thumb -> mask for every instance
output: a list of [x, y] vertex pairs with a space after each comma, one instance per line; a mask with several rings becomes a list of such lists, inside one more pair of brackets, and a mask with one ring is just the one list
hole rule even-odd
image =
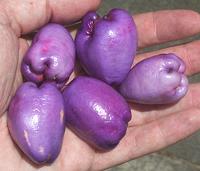
[[3, 15], [5, 19], [5, 20], [9, 21], [10, 24], [17, 36], [28, 33], [36, 29], [49, 22], [55, 22], [65, 24], [73, 22], [79, 19], [87, 12], [91, 10], [95, 10], [100, 3], [102, 1], [98, 0], [83, 0], [85, 1], [79, 0], [43, 0], [39, 1], [31, 0], [1, 0], [0, 3], [0, 11], [3, 11]]

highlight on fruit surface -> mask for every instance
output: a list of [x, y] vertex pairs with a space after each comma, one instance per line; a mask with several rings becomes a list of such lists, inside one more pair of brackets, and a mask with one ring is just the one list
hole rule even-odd
[[26, 82], [20, 86], [15, 95], [12, 99], [9, 107], [8, 116], [8, 126], [10, 134], [14, 141], [23, 152], [34, 162], [38, 164], [51, 163], [56, 159], [60, 151], [62, 144], [65, 128], [65, 119], [63, 102], [63, 98], [61, 93], [57, 89], [55, 84], [49, 83], [44, 83], [38, 88], [36, 84], [30, 82]]
[[184, 74], [186, 67], [184, 61], [176, 55], [172, 53], [167, 54], [162, 54], [151, 57], [144, 60], [136, 64], [129, 73], [126, 79], [124, 80], [119, 89], [120, 93], [127, 99], [133, 102], [145, 104], [165, 104], [177, 102], [179, 100], [187, 93], [188, 87], [188, 79]]
[[82, 25], [75, 38], [75, 43], [77, 55], [83, 67], [88, 74], [105, 82], [112, 85], [116, 85], [122, 82], [128, 73], [131, 68], [134, 58], [136, 54], [137, 46], [137, 33], [136, 26], [134, 22], [133, 18], [126, 10], [120, 9], [112, 9], [108, 14], [101, 18], [96, 12], [90, 12], [85, 15], [83, 19]]
[[92, 78], [84, 76], [79, 76], [72, 81], [64, 90], [63, 94], [64, 98], [64, 102], [67, 126], [73, 130], [76, 134], [86, 142], [91, 145], [97, 149], [104, 150], [110, 150], [114, 148], [120, 141], [124, 136], [129, 122], [131, 118], [131, 112], [129, 107], [127, 103], [123, 97], [116, 91], [111, 87], [105, 83], [99, 80]]
[[34, 38], [30, 47], [24, 57], [22, 62], [21, 69], [22, 73], [26, 80], [40, 84], [45, 81], [55, 81], [58, 85], [62, 85], [69, 77], [73, 70], [75, 61], [75, 47], [74, 42], [69, 32], [61, 25], [53, 23], [50, 23], [45, 26], [41, 28]]

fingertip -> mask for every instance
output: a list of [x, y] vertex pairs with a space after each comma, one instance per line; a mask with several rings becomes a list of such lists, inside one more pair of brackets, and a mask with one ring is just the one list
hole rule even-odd
[[65, 23], [72, 23], [78, 20], [83, 16], [89, 11], [92, 11], [97, 9], [101, 2], [101, 0], [91, 0], [79, 1], [81, 0], [75, 1], [69, 1], [67, 4], [66, 1], [60, 0], [59, 4], [57, 1], [51, 0], [50, 1], [50, 6], [52, 10], [51, 15], [51, 20], [52, 22]]
[[134, 16], [136, 24], [138, 29], [139, 37], [139, 46], [141, 47], [145, 47], [156, 44], [185, 38], [196, 34], [200, 32], [200, 15], [198, 12], [191, 10], [187, 10], [179, 9], [177, 10], [163, 10], [152, 12], [141, 14]]

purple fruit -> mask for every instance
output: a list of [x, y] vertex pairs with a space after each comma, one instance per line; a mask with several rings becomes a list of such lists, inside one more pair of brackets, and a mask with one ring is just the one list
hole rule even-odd
[[65, 117], [64, 112], [63, 99], [62, 95], [58, 90], [54, 84], [50, 83], [46, 83], [42, 85], [38, 88], [34, 83], [28, 82], [21, 85], [13, 98], [9, 107], [8, 118], [8, 125], [10, 133], [15, 142], [26, 155], [33, 161], [38, 164], [43, 163], [50, 163], [54, 161], [58, 155], [60, 151], [63, 139], [65, 128]]
[[126, 133], [127, 125], [131, 118], [131, 112], [129, 107], [127, 103], [121, 95], [111, 87], [105, 83], [96, 79], [88, 77], [83, 76], [79, 76], [70, 83], [63, 93], [64, 97], [66, 120], [68, 126], [80, 137], [95, 148], [103, 150], [109, 150], [115, 147]]
[[160, 54], [144, 60], [135, 65], [130, 72], [127, 77], [121, 85], [120, 87], [120, 91], [123, 96], [129, 100], [137, 103], [148, 104], [164, 104], [173, 103], [181, 99], [186, 93], [188, 89], [188, 82], [187, 78], [184, 74], [186, 67], [184, 61], [174, 54], [170, 53], [171, 54]]
[[75, 57], [75, 48], [73, 40], [70, 34], [62, 25], [50, 23], [43, 27], [35, 36], [31, 46], [24, 57], [21, 69], [24, 76], [26, 80], [31, 81], [37, 83], [41, 83], [45, 80], [55, 81], [56, 83], [61, 84], [66, 81], [72, 72], [74, 67]]
[[133, 62], [134, 56], [136, 55], [137, 41], [137, 35], [136, 26], [131, 15], [127, 11], [120, 9], [113, 9], [107, 15], [102, 18], [95, 12], [91, 12], [87, 13], [83, 19], [83, 22], [81, 27], [77, 34], [75, 42], [78, 57], [83, 67], [89, 75], [90, 75], [104, 81], [109, 84], [118, 84], [122, 82], [130, 70]]

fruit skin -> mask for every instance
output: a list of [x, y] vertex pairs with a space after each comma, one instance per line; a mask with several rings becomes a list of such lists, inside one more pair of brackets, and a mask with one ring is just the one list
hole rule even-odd
[[63, 93], [66, 118], [66, 122], [68, 127], [72, 129], [78, 136], [98, 150], [109, 150], [114, 148], [120, 141], [126, 133], [127, 125], [131, 118], [131, 112], [129, 107], [127, 103], [121, 95], [111, 87], [105, 83], [99, 80], [92, 78], [84, 76], [79, 76], [72, 81], [67, 88], [65, 88]]
[[88, 74], [101, 80], [109, 84], [116, 85], [122, 82], [130, 70], [136, 53], [137, 45], [137, 33], [136, 26], [131, 15], [126, 11], [122, 9], [112, 9], [107, 15], [101, 18], [97, 13], [91, 12], [87, 13], [83, 19], [82, 25], [77, 34], [75, 40], [75, 44], [78, 57], [83, 67]]
[[10, 104], [9, 108], [8, 117], [8, 126], [11, 136], [15, 142], [26, 155], [34, 162], [38, 164], [48, 163], [52, 163], [57, 157], [60, 151], [62, 144], [65, 128], [65, 121], [66, 119], [64, 113], [63, 98], [61, 93], [57, 89], [55, 84], [49, 83], [45, 83], [38, 88], [35, 84], [30, 82], [26, 82], [18, 89]]
[[32, 43], [30, 47], [25, 55], [21, 65], [21, 69], [22, 73], [26, 80], [40, 84], [44, 81], [48, 80], [49, 81], [54, 81], [59, 84], [61, 84], [66, 81], [72, 72], [74, 67], [75, 59], [75, 47], [74, 42], [70, 34], [62, 25], [50, 23], [45, 26], [41, 28], [34, 38]]
[[120, 86], [119, 90], [122, 95], [130, 101], [143, 104], [165, 104], [177, 102], [179, 100], [187, 93], [188, 87], [188, 79], [184, 74], [186, 67], [184, 61], [173, 53], [167, 54], [162, 54], [151, 57], [142, 61], [135, 65], [129, 73], [127, 77]]

